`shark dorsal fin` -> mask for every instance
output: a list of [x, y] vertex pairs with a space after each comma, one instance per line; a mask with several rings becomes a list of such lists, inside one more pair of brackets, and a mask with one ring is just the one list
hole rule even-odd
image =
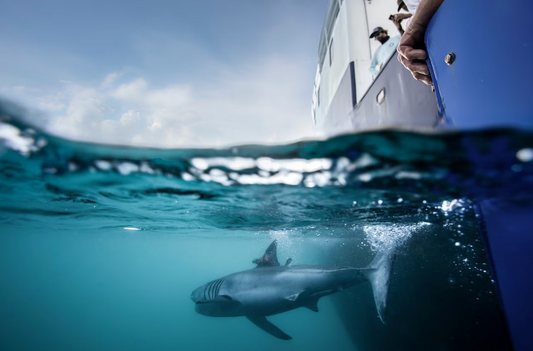
[[277, 258], [277, 240], [274, 240], [267, 249], [262, 257], [254, 260], [253, 261], [254, 264], [257, 264], [257, 267], [265, 267], [280, 266], [279, 262]]

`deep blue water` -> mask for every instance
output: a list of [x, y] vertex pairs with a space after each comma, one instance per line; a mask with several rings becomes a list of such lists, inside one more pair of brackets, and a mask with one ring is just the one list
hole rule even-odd
[[[279, 146], [254, 145], [215, 149], [154, 150], [69, 142], [29, 127], [9, 111], [1, 111], [0, 134], [0, 350], [438, 350], [509, 350], [509, 337], [483, 240], [481, 223], [476, 204], [503, 192], [510, 198], [530, 204], [533, 179], [533, 134], [509, 129], [464, 132], [418, 133], [390, 130], [342, 136], [325, 141], [311, 141]], [[242, 317], [214, 318], [197, 314], [189, 295], [198, 286], [231, 273], [253, 268], [252, 260], [261, 256], [272, 240], [278, 238], [280, 263], [290, 256], [295, 264], [319, 264], [364, 267], [382, 250], [398, 251], [390, 287], [387, 326], [379, 322], [368, 283], [320, 299], [318, 313], [302, 308], [268, 318], [294, 340], [277, 340]]]

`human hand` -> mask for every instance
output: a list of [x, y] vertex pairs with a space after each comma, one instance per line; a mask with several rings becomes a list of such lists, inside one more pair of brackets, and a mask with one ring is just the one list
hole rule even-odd
[[392, 19], [390, 19], [394, 22], [396, 22], [396, 21], [400, 23], [404, 20], [413, 16], [412, 15], [411, 13], [397, 13], [399, 14], [392, 15]]
[[425, 62], [427, 55], [424, 49], [425, 45], [424, 43], [425, 29], [426, 28], [411, 22], [401, 39], [397, 47], [398, 55], [398, 59], [404, 66], [407, 69], [411, 72], [414, 78], [423, 82], [428, 85], [432, 85], [432, 80], [430, 75], [428, 66]]

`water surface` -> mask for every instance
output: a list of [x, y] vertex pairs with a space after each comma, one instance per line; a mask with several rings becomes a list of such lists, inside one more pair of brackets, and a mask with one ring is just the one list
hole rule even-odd
[[[160, 150], [88, 144], [64, 140], [30, 127], [7, 109], [0, 125], [0, 306], [1, 350], [327, 350], [334, 346], [335, 350], [433, 350], [510, 349], [509, 338], [483, 241], [483, 222], [477, 204], [503, 192], [514, 201], [530, 204], [533, 179], [533, 139], [531, 133], [508, 129], [459, 132], [419, 133], [387, 130], [342, 136], [324, 141], [310, 141], [278, 146], [249, 145], [219, 149]], [[278, 239], [280, 263], [290, 256], [295, 264], [314, 264], [366, 266], [380, 250], [397, 250], [390, 290], [387, 325], [380, 323], [368, 283], [319, 300], [319, 314], [303, 308], [268, 318], [294, 339], [289, 341], [277, 340], [243, 318], [213, 318], [196, 314], [189, 293], [201, 284], [234, 272], [253, 268], [252, 260], [260, 256], [273, 239]]]

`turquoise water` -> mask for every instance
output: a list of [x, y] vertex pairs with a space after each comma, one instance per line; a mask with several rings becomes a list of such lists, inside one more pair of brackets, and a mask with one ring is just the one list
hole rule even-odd
[[[251, 145], [219, 149], [154, 150], [89, 144], [67, 141], [28, 127], [20, 118], [4, 110], [0, 127], [0, 326], [0, 350], [426, 350], [506, 350], [511, 346], [483, 242], [482, 223], [476, 202], [504, 192], [511, 198], [530, 203], [533, 168], [533, 139], [531, 133], [513, 130], [495, 130], [428, 134], [388, 130], [278, 146]], [[379, 320], [368, 283], [320, 299], [318, 313], [302, 308], [268, 318], [293, 339], [289, 341], [275, 339], [242, 317], [216, 318], [196, 314], [190, 295], [195, 288], [228, 274], [253, 268], [252, 260], [261, 256], [274, 238], [278, 240], [279, 261], [292, 257], [293, 264], [366, 266], [382, 250], [397, 250], [391, 281], [386, 326]]]

